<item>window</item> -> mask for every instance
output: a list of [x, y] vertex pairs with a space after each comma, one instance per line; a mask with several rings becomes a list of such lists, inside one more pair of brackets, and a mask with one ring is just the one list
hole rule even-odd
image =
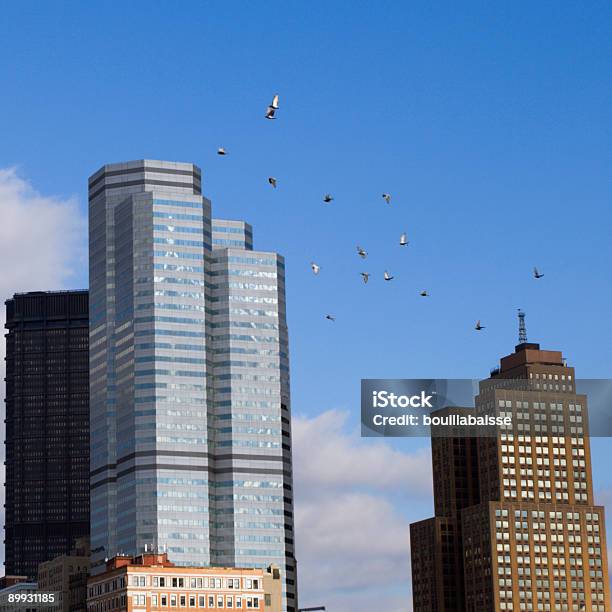
[[189, 597], [189, 607], [195, 607], [196, 605], [196, 597], [191, 595]]
[[167, 596], [165, 595], [161, 595], [161, 604], [163, 607], [167, 606]]
[[215, 606], [215, 600], [214, 596], [210, 595], [208, 597], [208, 607], [210, 608], [214, 608]]
[[199, 603], [199, 607], [201, 608], [205, 608], [206, 606], [206, 597], [202, 595], [198, 597]]
[[180, 595], [179, 602], [180, 600], [180, 605], [181, 607], [185, 607], [186, 605], [186, 596], [184, 595]]

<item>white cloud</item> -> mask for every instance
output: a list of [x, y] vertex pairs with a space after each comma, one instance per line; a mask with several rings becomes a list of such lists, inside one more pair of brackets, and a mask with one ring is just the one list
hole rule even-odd
[[430, 500], [431, 496], [431, 461], [428, 451], [407, 453], [396, 450], [384, 441], [360, 438], [358, 433], [346, 433], [347, 413], [331, 410], [313, 418], [295, 417], [293, 423], [294, 474], [296, 502], [295, 508], [300, 605], [324, 605], [335, 612], [363, 612], [375, 609], [393, 612], [405, 612], [411, 609], [409, 523], [402, 511], [408, 497]]
[[394, 449], [387, 442], [376, 439], [362, 439], [356, 435], [349, 435], [344, 432], [349, 413], [336, 410], [329, 410], [312, 419], [293, 417], [294, 464], [295, 476], [301, 487], [317, 492], [328, 488], [336, 491], [340, 489], [352, 490], [356, 487], [369, 487], [379, 490], [393, 490], [395, 494], [408, 494], [412, 496], [432, 496], [431, 462], [429, 452], [425, 450], [411, 454], [404, 453]]
[[[74, 198], [65, 199], [40, 195], [28, 181], [19, 176], [15, 168], [0, 169], [0, 260], [2, 264], [2, 273], [0, 277], [0, 326], [4, 329], [5, 315], [4, 301], [16, 292], [67, 288], [78, 278], [86, 278], [86, 251], [87, 237], [86, 218], [80, 211]], [[0, 342], [0, 380], [4, 381], [5, 361], [5, 341]], [[4, 487], [0, 487], [0, 524], [4, 524]], [[4, 405], [4, 382], [0, 386], [0, 403]], [[4, 440], [4, 418], [0, 422], [0, 438]], [[0, 479], [4, 483], [4, 466], [0, 460]], [[0, 561], [4, 560], [4, 548], [0, 546]]]
[[85, 251], [87, 239], [86, 220], [74, 198], [64, 199], [40, 195], [28, 181], [20, 177], [15, 168], [0, 169], [0, 259], [3, 263], [3, 272], [0, 278], [0, 296], [3, 300], [20, 291], [38, 290], [63, 288], [86, 269], [86, 255]]

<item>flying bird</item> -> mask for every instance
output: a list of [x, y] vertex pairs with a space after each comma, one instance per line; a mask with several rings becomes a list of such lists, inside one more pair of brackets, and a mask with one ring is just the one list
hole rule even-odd
[[319, 274], [320, 270], [320, 266], [314, 262], [311, 263], [311, 268], [314, 274], [317, 275]]
[[424, 290], [420, 292], [420, 296], [424, 297], [428, 297], [429, 295], [427, 291], [425, 290]]
[[383, 193], [382, 196], [384, 200], [385, 200], [387, 204], [390, 204], [391, 200], [391, 195], [387, 193]]
[[364, 284], [367, 284], [369, 280], [370, 274], [371, 273], [365, 272], [361, 272], [360, 274], [362, 277]]
[[358, 244], [357, 248], [357, 252], [360, 257], [365, 259], [367, 256], [367, 251], [366, 251], [361, 247]]
[[336, 320], [335, 317], [329, 314], [325, 315], [325, 317], [327, 320], [334, 321]]
[[268, 107], [265, 115], [266, 119], [276, 119], [275, 114], [279, 107], [279, 96], [277, 93], [273, 98], [271, 103]]
[[406, 246], [408, 243], [407, 235], [405, 232], [401, 234], [400, 239], [400, 246]]
[[223, 156], [227, 155], [227, 153], [223, 147], [219, 147], [217, 151], [217, 154], [221, 156]]
[[385, 270], [384, 275], [384, 279], [385, 281], [389, 281], [393, 279], [395, 277], [387, 273], [389, 272]]
[[482, 326], [480, 320], [476, 321], [475, 330], [479, 331], [485, 328], [485, 326]]
[[274, 188], [278, 187], [277, 186], [277, 179], [273, 177], [269, 177], [268, 180], [269, 184]]
[[323, 200], [325, 203], [329, 203], [333, 201], [334, 198], [329, 193], [324, 195]]
[[544, 275], [544, 274], [539, 272], [537, 267], [534, 267], [533, 272], [534, 278], [539, 279], [543, 277]]

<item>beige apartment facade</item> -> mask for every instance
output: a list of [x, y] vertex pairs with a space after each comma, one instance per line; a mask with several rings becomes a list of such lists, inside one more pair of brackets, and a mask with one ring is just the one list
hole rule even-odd
[[42, 591], [58, 593], [57, 609], [63, 612], [70, 612], [72, 596], [71, 591], [71, 578], [73, 582], [78, 577], [86, 581], [90, 566], [90, 554], [88, 538], [78, 538], [70, 555], [62, 555], [38, 565], [38, 588]]
[[259, 610], [263, 612], [281, 612], [282, 592], [282, 582], [280, 570], [275, 566], [264, 569], [205, 567], [183, 567], [174, 565], [168, 558], [167, 554], [145, 554], [134, 557], [116, 557], [107, 562], [106, 571], [89, 578], [87, 606], [88, 612], [126, 611], [131, 612], [167, 612], [173, 610]]

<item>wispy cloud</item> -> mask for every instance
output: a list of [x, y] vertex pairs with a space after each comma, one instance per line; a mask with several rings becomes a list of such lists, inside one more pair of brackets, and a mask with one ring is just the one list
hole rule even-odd
[[0, 277], [0, 297], [4, 300], [17, 291], [63, 288], [86, 268], [86, 254], [87, 234], [86, 219], [79, 209], [76, 199], [70, 198], [66, 199], [42, 195], [25, 179], [20, 176], [15, 168], [0, 169], [0, 212], [2, 220], [0, 224], [0, 259], [3, 263], [3, 271]]
[[347, 431], [348, 413], [331, 410], [313, 418], [296, 417], [293, 423], [294, 472], [296, 497], [296, 524], [300, 601], [302, 605], [323, 604], [335, 612], [363, 612], [375, 609], [391, 612], [411, 610], [410, 573], [409, 522], [396, 503], [400, 500], [431, 497], [431, 466], [429, 452], [406, 453], [394, 449], [384, 441], [362, 440], [356, 432]]
[[[87, 269], [86, 258], [87, 230], [85, 216], [80, 212], [76, 199], [41, 195], [26, 179], [21, 177], [15, 168], [0, 169], [0, 259], [2, 263], [2, 273], [0, 277], [0, 326], [4, 329], [5, 317], [4, 300], [21, 291], [68, 288]], [[3, 339], [0, 343], [0, 380], [4, 380], [5, 364], [5, 343]], [[0, 524], [4, 524], [4, 487], [0, 487]], [[0, 419], [0, 438], [4, 440], [4, 419]], [[3, 405], [5, 387], [0, 384], [0, 401]], [[4, 483], [4, 465], [0, 461], [0, 479]], [[3, 546], [0, 550], [0, 556], [3, 561], [4, 551]]]

